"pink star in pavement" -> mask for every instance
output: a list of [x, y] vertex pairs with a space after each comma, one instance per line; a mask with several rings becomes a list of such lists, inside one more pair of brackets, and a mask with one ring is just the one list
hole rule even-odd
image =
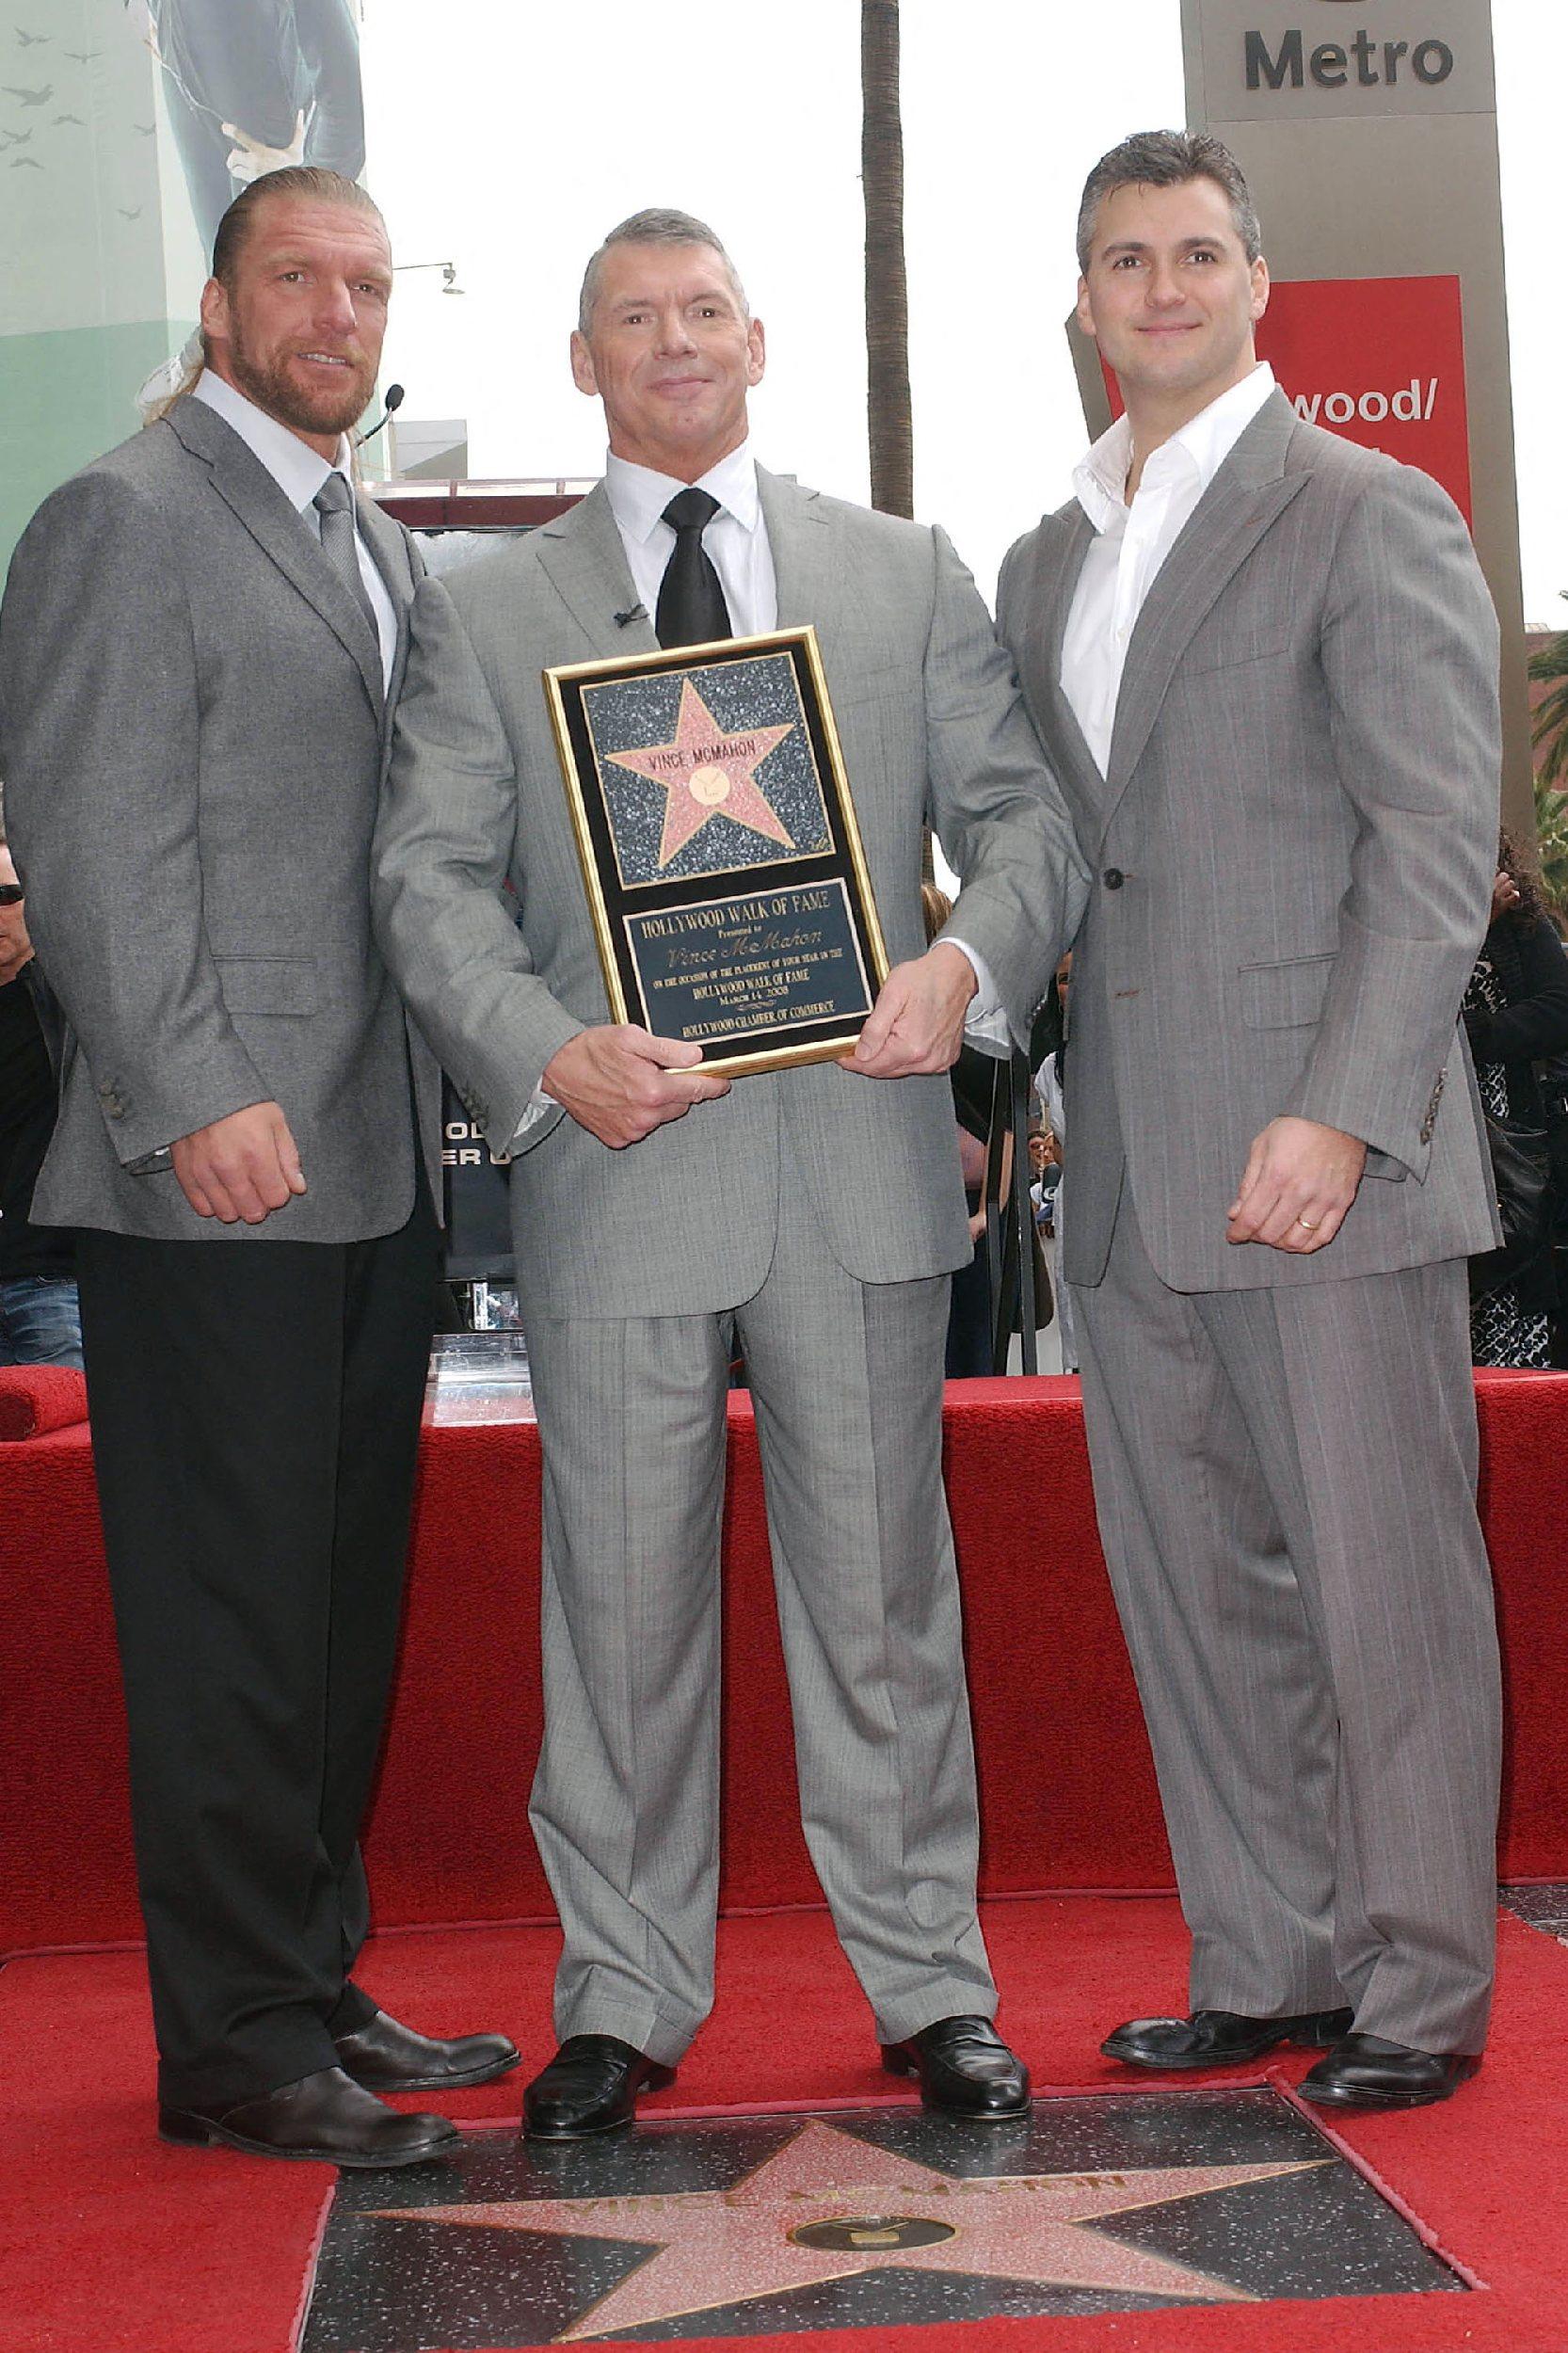
[[605, 755], [608, 759], [662, 787], [667, 793], [658, 865], [662, 871], [710, 819], [720, 813], [788, 848], [792, 846], [791, 835], [754, 780], [754, 771], [792, 730], [793, 723], [728, 734], [720, 728], [690, 678], [682, 680], [676, 735], [671, 743]]
[[[1256, 2300], [1226, 2281], [1084, 2228], [1097, 2218], [1306, 2169], [1333, 2159], [1069, 2174], [961, 2178], [933, 2169], [813, 2119], [776, 2153], [729, 2189], [380, 2210], [446, 2223], [630, 2241], [649, 2247], [648, 2258], [555, 2340], [577, 2342], [888, 2266], [1211, 2302]], [[844, 2244], [821, 2244], [824, 2225]]]

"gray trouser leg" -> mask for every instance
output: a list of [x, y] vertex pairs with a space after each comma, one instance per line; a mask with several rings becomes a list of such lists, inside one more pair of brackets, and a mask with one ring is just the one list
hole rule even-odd
[[1090, 1444], [1103, 1541], [1144, 1706], [1193, 1946], [1192, 2004], [1268, 2016], [1351, 2002], [1360, 2029], [1428, 2050], [1477, 2050], [1484, 2038], [1491, 1973], [1499, 1706], [1490, 1583], [1473, 1501], [1475, 1434], [1461, 1267], [1442, 1266], [1323, 1284], [1185, 1296], [1159, 1283], [1125, 1197], [1104, 1282], [1076, 1293]]
[[601, 1321], [534, 1320], [528, 1334], [544, 1457], [542, 1658], [546, 1722], [529, 1815], [566, 1936], [554, 1995], [556, 2034], [613, 2033], [666, 2065], [678, 2059], [711, 2008], [718, 1855], [719, 1558], [728, 1352], [715, 1316]]
[[[976, 1916], [977, 1815], [956, 1575], [939, 1469], [946, 1279], [864, 1287], [836, 1264], [797, 1189], [786, 1188], [773, 1268], [759, 1295], [737, 1309], [756, 1405], [807, 1838], [844, 1947], [888, 2041], [956, 2011], [993, 2015], [997, 2000]], [[556, 2033], [612, 2032], [666, 2064], [679, 2057], [712, 2005], [718, 1821], [718, 1561], [723, 1487], [728, 1316], [596, 1321], [535, 1320], [529, 1337], [545, 1462], [543, 1644], [545, 1731], [530, 1815], [566, 1935], [555, 2002]]]
[[829, 1253], [800, 1189], [785, 1186], [776, 1261], [762, 1290], [737, 1312], [758, 1417], [781, 1630], [791, 1688], [804, 1831], [844, 1950], [872, 2006], [882, 2041], [897, 2041], [949, 2014], [994, 2015], [997, 1998], [976, 1914], [977, 1824], [975, 1784], [956, 1573], [939, 1462], [947, 1278], [866, 1286], [845, 1273]]
[[1207, 1298], [1204, 1312], [1228, 1362], [1277, 1506], [1334, 1695], [1339, 1728], [1335, 1933], [1336, 1973], [1355, 2008], [1357, 2029], [1434, 2052], [1479, 2052], [1485, 2040], [1494, 1969], [1501, 1702], [1492, 1581], [1475, 1506], [1477, 1447], [1465, 1267], [1458, 1260], [1349, 1281]]

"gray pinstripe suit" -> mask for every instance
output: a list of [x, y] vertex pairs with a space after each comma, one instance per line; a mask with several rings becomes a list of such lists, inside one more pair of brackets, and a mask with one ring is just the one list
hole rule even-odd
[[[717, 1570], [729, 1317], [743, 1338], [758, 1417], [808, 1842], [847, 1953], [888, 2041], [955, 2012], [992, 2012], [996, 1998], [975, 1914], [975, 1800], [953, 1564], [938, 1462], [947, 1275], [969, 1252], [949, 1087], [941, 1077], [872, 1083], [825, 1064], [757, 1076], [621, 1152], [558, 1112], [528, 1130], [511, 1173], [518, 1261], [545, 1455], [545, 1737], [531, 1815], [567, 1935], [555, 2002], [558, 2033], [612, 2032], [664, 2063], [678, 2058], [710, 2006], [716, 1883]], [[415, 1016], [498, 1147], [509, 1144], [542, 1067], [606, 1003], [542, 689], [541, 666], [653, 648], [649, 624], [615, 625], [635, 596], [603, 489], [558, 523], [421, 593], [377, 846], [377, 928]], [[987, 961], [1019, 1035], [1083, 901], [1082, 872], [1069, 825], [979, 598], [943, 535], [856, 509], [759, 472], [783, 625], [816, 624], [890, 957], [920, 953], [920, 823], [928, 810], [966, 883], [952, 924]], [[516, 928], [496, 894], [509, 873], [523, 909]]]
[[[1224, 463], [1153, 584], [1130, 641], [1106, 774], [1090, 755], [1061, 686], [1063, 634], [1092, 527], [1075, 503], [1017, 543], [1002, 572], [999, 620], [1098, 879], [1074, 954], [1067, 1073], [1068, 1244], [1102, 1536], [1147, 1717], [1193, 1949], [1192, 2003], [1264, 2018], [1352, 2004], [1358, 2030], [1434, 2052], [1480, 2049], [1490, 1998], [1499, 1705], [1490, 1583], [1473, 1502], [1476, 1449], [1463, 1259], [1496, 1233], [1472, 1077], [1454, 1016], [1486, 922], [1498, 779], [1496, 620], [1461, 520], [1428, 477], [1299, 423], [1276, 392]], [[1312, 1256], [1226, 1242], [1225, 1218], [1255, 1135], [1281, 1113], [1319, 1120], [1367, 1141], [1368, 1172], [1337, 1238]]]

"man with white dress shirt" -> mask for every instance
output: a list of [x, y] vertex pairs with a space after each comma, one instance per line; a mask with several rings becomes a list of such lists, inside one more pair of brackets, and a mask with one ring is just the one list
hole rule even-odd
[[[948, 1274], [970, 1254], [948, 1082], [971, 999], [994, 1000], [1021, 1041], [1084, 893], [1070, 830], [981, 600], [942, 533], [828, 500], [758, 467], [748, 442], [747, 392], [763, 376], [764, 334], [713, 232], [682, 213], [645, 212], [617, 228], [589, 263], [570, 360], [579, 388], [603, 400], [611, 447], [604, 484], [568, 517], [420, 592], [376, 851], [376, 928], [414, 1016], [498, 1152], [509, 1153], [519, 1284], [545, 1458], [544, 1741], [530, 1813], [566, 1931], [554, 2008], [561, 2050], [524, 2097], [529, 2133], [564, 2139], [624, 2127], [643, 2086], [665, 2080], [711, 2007], [717, 1880], [718, 1573], [728, 1368], [738, 1333], [757, 1412], [807, 1837], [845, 1951], [871, 2005], [888, 2067], [917, 2075], [927, 2102], [981, 2121], [1019, 2114], [1029, 2079], [991, 2025], [997, 1998], [976, 1914], [976, 1807], [956, 1580], [939, 1467]], [[702, 1069], [696, 1047], [611, 1022], [540, 669], [810, 622], [816, 626], [892, 971], [848, 1061], [725, 1080]], [[922, 818], [929, 814], [965, 884], [944, 935], [926, 952], [920, 896]]]
[[35, 1192], [40, 1218], [75, 1228], [95, 1464], [129, 1716], [133, 1816], [159, 2060], [160, 2131], [168, 2140], [363, 2167], [412, 2165], [456, 2144], [442, 2117], [398, 2114], [377, 2094], [479, 2083], [517, 2063], [504, 2036], [437, 2041], [390, 2019], [351, 1979], [369, 1909], [358, 1843], [391, 1687], [437, 1267], [432, 1147], [436, 1077], [371, 937], [367, 875], [385, 720], [419, 565], [405, 533], [355, 495], [348, 434], [373, 392], [392, 276], [384, 223], [362, 189], [307, 167], [259, 181], [224, 215], [201, 306], [205, 370], [162, 418], [51, 494], [17, 548], [0, 616], [0, 766], [37, 954], [69, 1022], [57, 1127]]
[[1126, 410], [1078, 469], [1074, 501], [1017, 544], [1003, 566], [998, 618], [1096, 876], [1072, 963], [1066, 1086], [1067, 1281], [1072, 1290], [1101, 1535], [1144, 1703], [1192, 1949], [1190, 2016], [1130, 2021], [1103, 2048], [1153, 2070], [1242, 2064], [1285, 2042], [1321, 2050], [1302, 2089], [1320, 2104], [1412, 2106], [1448, 2096], [1479, 2064], [1491, 1994], [1500, 1697], [1490, 1578], [1474, 1505], [1476, 1449], [1464, 1260], [1495, 1233], [1483, 1144], [1458, 1007], [1488, 917], [1499, 779], [1496, 618], [1462, 519], [1430, 477], [1301, 423], [1253, 344], [1270, 291], [1256, 214], [1235, 160], [1208, 136], [1161, 132], [1127, 140], [1090, 174], [1080, 216], [1080, 319], [1115, 376]]

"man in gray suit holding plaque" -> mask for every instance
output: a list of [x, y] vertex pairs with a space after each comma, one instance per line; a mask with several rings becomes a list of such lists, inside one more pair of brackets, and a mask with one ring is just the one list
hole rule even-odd
[[[168, 2140], [362, 2168], [422, 2163], [456, 2144], [450, 2122], [392, 2110], [380, 2092], [455, 2089], [506, 2072], [519, 2056], [504, 2036], [432, 2040], [385, 2014], [351, 1977], [369, 1915], [359, 1842], [391, 1689], [438, 1263], [430, 1188], [436, 1080], [372, 938], [367, 877], [388, 697], [402, 659], [418, 561], [404, 532], [354, 492], [348, 433], [372, 394], [393, 276], [382, 216], [357, 184], [308, 166], [258, 180], [223, 216], [201, 306], [203, 373], [165, 416], [49, 497], [16, 550], [0, 620], [0, 769], [38, 955], [68, 1018], [58, 1124], [35, 1193], [40, 1218], [75, 1228], [94, 1459], [129, 1719], [133, 1818], [159, 2059], [160, 2129]], [[409, 1078], [414, 1044], [428, 1111], [423, 1155]]]
[[[977, 2120], [1019, 2113], [1028, 2076], [992, 2027], [997, 1997], [977, 1920], [975, 1795], [955, 1574], [939, 1467], [946, 1276], [970, 1254], [946, 1070], [981, 982], [1021, 1039], [1083, 900], [1082, 873], [1066, 818], [978, 595], [941, 533], [841, 504], [759, 469], [747, 447], [747, 391], [762, 376], [763, 335], [714, 232], [684, 214], [642, 213], [616, 229], [589, 264], [571, 360], [578, 387], [603, 399], [611, 443], [606, 482], [568, 517], [420, 593], [376, 852], [377, 931], [420, 1026], [511, 1169], [519, 1277], [545, 1455], [544, 1738], [531, 1816], [566, 1932], [554, 2009], [561, 2048], [524, 2100], [529, 2132], [567, 2139], [627, 2124], [641, 2088], [665, 2079], [711, 2008], [717, 1877], [718, 1576], [728, 1363], [738, 1333], [756, 1402], [808, 1840], [844, 1948], [871, 2004], [888, 2066], [918, 2075], [926, 2101]], [[814, 623], [893, 969], [851, 1058], [726, 1079], [702, 1068], [698, 1046], [612, 1021], [541, 669]], [[966, 881], [947, 935], [925, 953], [919, 891], [922, 820], [929, 814]]]
[[1102, 1537], [1147, 1718], [1192, 1949], [1190, 2017], [1131, 2021], [1104, 2044], [1111, 2056], [1157, 2070], [1243, 2063], [1286, 2041], [1323, 2049], [1302, 2089], [1319, 2103], [1408, 2106], [1444, 2097], [1474, 2069], [1485, 2036], [1492, 1972], [1500, 1700], [1490, 1582], [1473, 1497], [1477, 1457], [1464, 1259], [1495, 1241], [1485, 1151], [1457, 1008], [1488, 918], [1499, 774], [1496, 619], [1461, 517], [1429, 477], [1300, 423], [1253, 347], [1269, 290], [1255, 211], [1233, 158], [1209, 137], [1159, 133], [1128, 140], [1090, 174], [1080, 220], [1080, 318], [1117, 377], [1127, 410], [1079, 469], [1076, 499], [1018, 544], [1004, 566], [999, 609], [1036, 723], [1057, 763], [1096, 881], [1073, 958], [1065, 1134], [1073, 1214], [1066, 1250]]

